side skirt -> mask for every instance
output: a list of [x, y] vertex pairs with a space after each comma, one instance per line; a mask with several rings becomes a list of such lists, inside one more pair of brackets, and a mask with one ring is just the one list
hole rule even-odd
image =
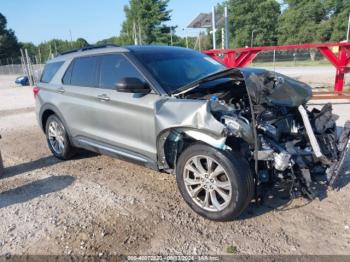
[[154, 170], [159, 171], [158, 166], [156, 162], [140, 154], [121, 148], [107, 144], [103, 143], [83, 137], [77, 137], [73, 139], [76, 146], [91, 151], [105, 155], [111, 156], [111, 157], [141, 165], [150, 168]]

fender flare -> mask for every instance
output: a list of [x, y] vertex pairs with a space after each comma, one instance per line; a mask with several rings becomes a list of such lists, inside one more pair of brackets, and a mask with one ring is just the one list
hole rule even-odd
[[196, 129], [185, 127], [173, 127], [168, 129], [164, 130], [158, 135], [157, 140], [158, 163], [159, 169], [169, 169], [169, 166], [166, 160], [165, 153], [165, 143], [171, 132], [174, 131], [177, 133], [182, 134], [193, 139], [194, 140], [202, 142], [208, 145], [221, 150], [226, 150], [231, 148], [226, 145], [226, 141], [227, 137], [223, 136], [218, 137], [211, 133]]
[[50, 103], [45, 103], [41, 108], [39, 112], [39, 124], [42, 130], [45, 132], [45, 128], [42, 124], [42, 118], [45, 111], [49, 110], [54, 112], [54, 114], [58, 116], [58, 117], [62, 122], [63, 123], [67, 133], [69, 137], [72, 137], [70, 132], [69, 127], [63, 116], [63, 114], [61, 114], [59, 109], [54, 105]]

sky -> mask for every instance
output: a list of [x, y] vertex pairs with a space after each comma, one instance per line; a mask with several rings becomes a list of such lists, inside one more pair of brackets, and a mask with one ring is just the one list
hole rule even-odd
[[[8, 28], [14, 30], [19, 41], [24, 42], [32, 42], [35, 44], [55, 38], [69, 40], [71, 31], [73, 40], [82, 37], [92, 44], [99, 40], [118, 35], [121, 29], [121, 25], [125, 17], [123, 7], [130, 1], [126, 0], [23, 0], [0, 0], [0, 12], [7, 18], [8, 24]], [[172, 20], [166, 24], [171, 25], [178, 25], [177, 34], [182, 36], [189, 35], [195, 35], [199, 32], [193, 29], [182, 30], [201, 12], [209, 13], [213, 5], [222, 2], [221, 0], [170, 0], [169, 5], [169, 9], [173, 10], [172, 15]]]

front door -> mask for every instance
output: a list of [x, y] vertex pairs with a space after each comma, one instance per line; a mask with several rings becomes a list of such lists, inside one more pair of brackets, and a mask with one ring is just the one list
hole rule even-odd
[[139, 154], [155, 161], [156, 159], [156, 147], [155, 128], [154, 109], [156, 101], [160, 99], [159, 95], [153, 92], [146, 95], [120, 92], [116, 91], [116, 85], [122, 78], [129, 77], [135, 77], [140, 79], [146, 81], [139, 71], [137, 70], [123, 54], [110, 54], [102, 56], [100, 61], [99, 88], [100, 93], [98, 97], [100, 103], [97, 113], [97, 119], [99, 130], [99, 134], [100, 140], [108, 144]]

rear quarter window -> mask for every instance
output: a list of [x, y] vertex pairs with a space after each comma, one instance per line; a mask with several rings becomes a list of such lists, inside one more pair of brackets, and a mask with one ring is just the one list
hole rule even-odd
[[41, 77], [40, 82], [45, 83], [49, 83], [60, 68], [63, 64], [65, 62], [61, 61], [63, 62], [57, 62], [46, 64]]

